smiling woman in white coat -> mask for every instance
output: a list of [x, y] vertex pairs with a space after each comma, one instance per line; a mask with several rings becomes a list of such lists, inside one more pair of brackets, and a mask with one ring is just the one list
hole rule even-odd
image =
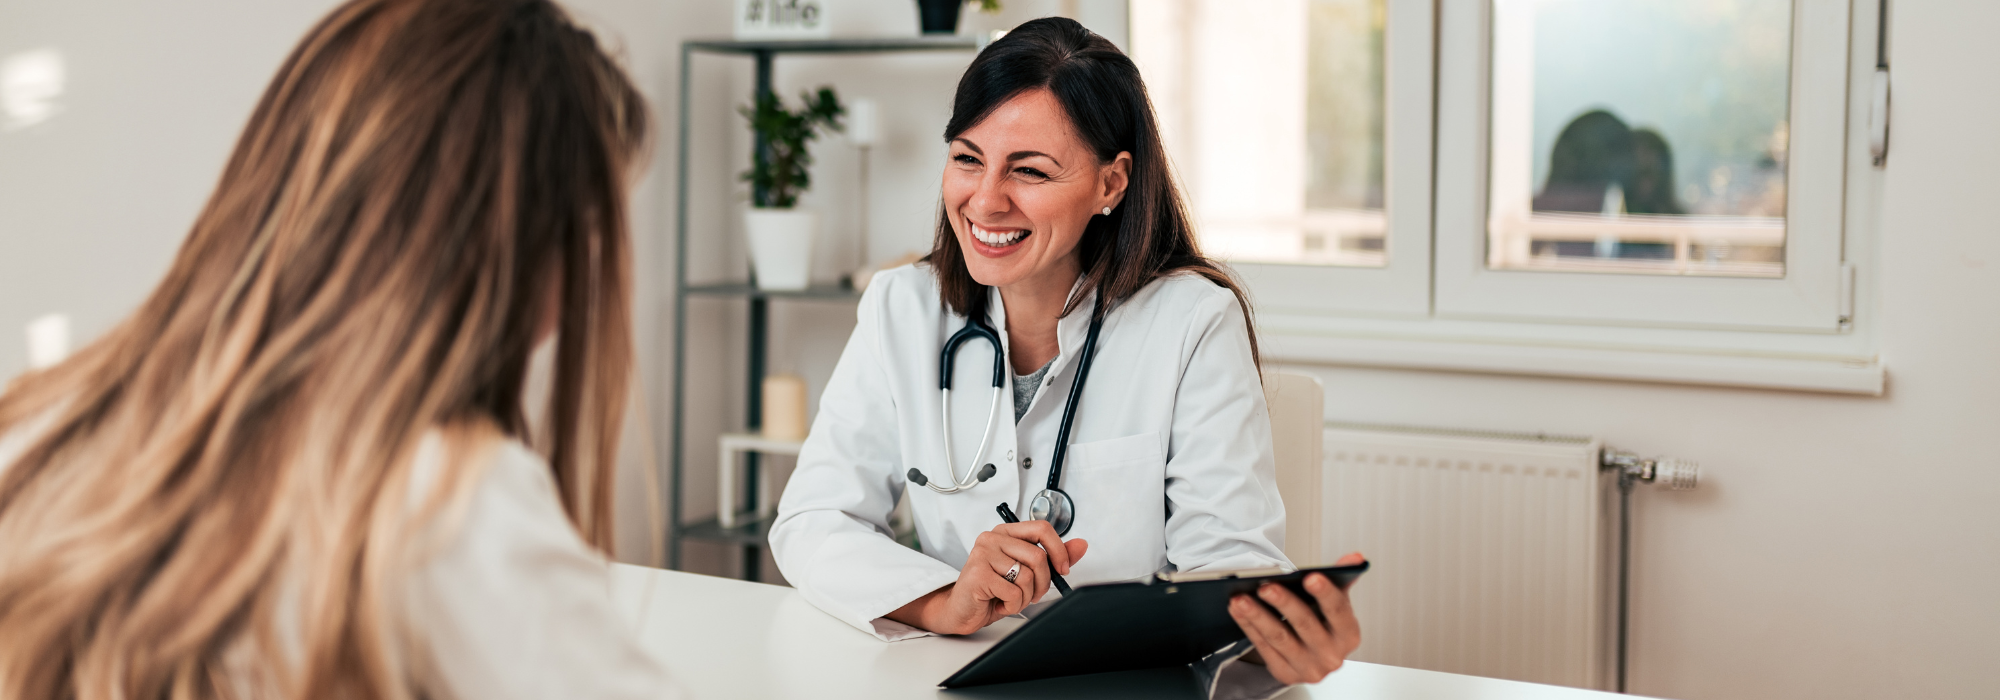
[[[860, 302], [857, 326], [823, 394], [821, 408], [780, 503], [770, 540], [780, 570], [814, 605], [854, 626], [889, 641], [932, 633], [967, 634], [1052, 596], [1050, 568], [1076, 585], [1137, 579], [1165, 571], [1209, 571], [1292, 566], [1282, 552], [1284, 520], [1248, 302], [1226, 271], [1200, 254], [1136, 66], [1114, 46], [1071, 20], [1051, 18], [1026, 23], [982, 51], [961, 79], [945, 134], [948, 150], [935, 248], [922, 263], [878, 274]], [[1286, 617], [1243, 599], [1230, 607], [1274, 677], [1285, 682], [1315, 682], [1339, 665], [1360, 639], [1345, 591], [1314, 575], [1305, 601], [1274, 585], [1259, 594]], [[921, 552], [893, 541], [888, 518], [907, 488]], [[1008, 525], [996, 510], [1000, 504], [1038, 518]], [[1065, 492], [1073, 511], [1047, 507], [1045, 490]], [[990, 334], [990, 344], [973, 340], [945, 349], [962, 332]]]

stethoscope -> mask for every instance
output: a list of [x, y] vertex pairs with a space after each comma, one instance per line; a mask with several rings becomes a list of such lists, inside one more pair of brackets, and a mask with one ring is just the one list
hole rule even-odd
[[[974, 339], [984, 339], [994, 348], [994, 364], [992, 378], [993, 403], [979, 449], [974, 453], [971, 465], [978, 465], [988, 450], [996, 421], [1000, 413], [1006, 366], [998, 333], [974, 316], [943, 345], [941, 360], [942, 421], [944, 460], [951, 483], [944, 486], [928, 480], [919, 468], [911, 468], [906, 476], [914, 483], [928, 486], [938, 493], [949, 494], [970, 489], [994, 476], [998, 469], [991, 463], [967, 471], [965, 480], [960, 479], [952, 461], [950, 406], [951, 384], [956, 353], [960, 346]], [[1049, 522], [1060, 535], [1066, 535], [1075, 521], [1073, 499], [1059, 486], [1076, 407], [1089, 372], [1105, 314], [1099, 309], [1093, 316], [1061, 419], [1046, 487], [1035, 495], [1029, 504], [1030, 518]]]

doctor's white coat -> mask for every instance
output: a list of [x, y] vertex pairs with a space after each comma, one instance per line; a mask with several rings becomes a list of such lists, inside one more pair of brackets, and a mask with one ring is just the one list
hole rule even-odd
[[[955, 580], [977, 535], [1001, 523], [995, 505], [1007, 502], [1018, 514], [1045, 484], [1061, 415], [1088, 329], [1091, 296], [1058, 324], [1059, 354], [1018, 427], [1014, 421], [1010, 369], [996, 416], [991, 391], [992, 351], [983, 341], [962, 344], [953, 376], [953, 456], [949, 474], [943, 461], [939, 387], [941, 347], [966, 322], [942, 303], [929, 267], [909, 266], [877, 274], [860, 302], [856, 327], [823, 394], [820, 409], [784, 494], [770, 536], [774, 557], [786, 579], [818, 608], [887, 641], [926, 634], [882, 616]], [[1159, 571], [1283, 567], [1284, 510], [1276, 485], [1268, 415], [1244, 317], [1232, 293], [1194, 274], [1180, 274], [1155, 281], [1115, 308], [1103, 324], [1097, 354], [1078, 405], [1061, 486], [1075, 500], [1075, 524], [1066, 537], [1087, 539], [1090, 547], [1066, 579], [1074, 585], [1138, 579]], [[909, 482], [904, 474], [914, 466], [941, 484], [991, 462], [998, 475], [967, 490], [945, 495]], [[921, 553], [890, 539], [889, 516], [907, 488]], [[995, 423], [992, 445], [975, 465], [972, 460], [989, 417]], [[1005, 329], [1005, 309], [997, 291], [991, 291], [991, 326]]]

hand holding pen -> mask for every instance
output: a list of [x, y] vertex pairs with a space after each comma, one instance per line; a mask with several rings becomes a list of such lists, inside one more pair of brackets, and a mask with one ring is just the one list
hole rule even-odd
[[886, 615], [890, 619], [941, 634], [970, 634], [1043, 598], [1053, 585], [1065, 593], [1070, 589], [1059, 577], [1088, 550], [1088, 543], [1080, 537], [1063, 541], [1050, 523], [1039, 520], [1020, 522], [1004, 504], [999, 510], [1006, 522], [978, 535], [956, 581], [919, 598]]
[[[1049, 578], [1057, 590], [1066, 595], [1070, 593], [1071, 588], [1056, 570], [1052, 552], [1048, 552], [1048, 544], [1037, 543], [1044, 551], [1044, 558], [1049, 567]], [[1005, 523], [1014, 524], [1021, 522], [1007, 503], [1003, 502], [997, 506], [996, 510]], [[1064, 545], [1065, 554], [1068, 548]]]

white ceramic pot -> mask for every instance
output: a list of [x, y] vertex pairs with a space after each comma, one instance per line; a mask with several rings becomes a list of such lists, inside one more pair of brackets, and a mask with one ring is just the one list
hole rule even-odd
[[787, 209], [748, 208], [745, 212], [745, 229], [748, 235], [750, 256], [758, 287], [765, 290], [793, 291], [807, 289], [809, 281], [812, 242], [817, 224], [816, 212]]

